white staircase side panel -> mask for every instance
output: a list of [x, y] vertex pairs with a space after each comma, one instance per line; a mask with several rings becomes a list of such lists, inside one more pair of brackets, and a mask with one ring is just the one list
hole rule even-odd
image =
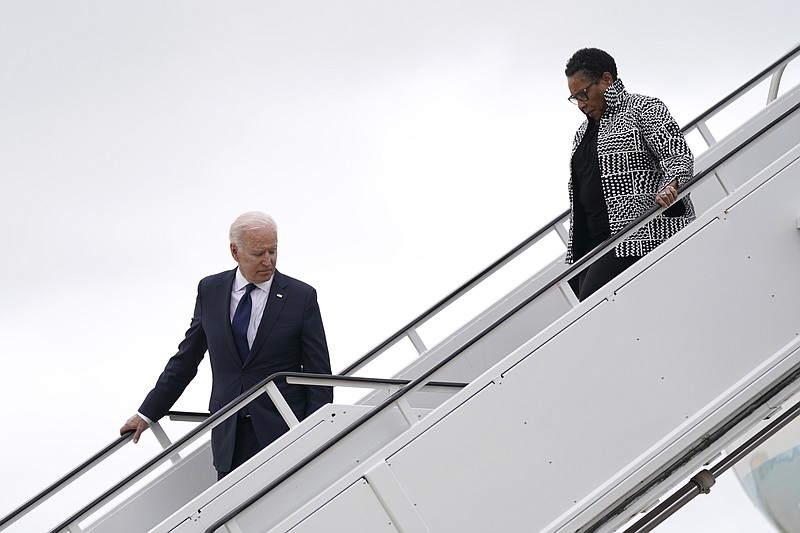
[[[577, 531], [695, 445], [755, 397], [800, 365], [800, 322], [795, 311], [800, 294], [800, 232], [795, 225], [800, 208], [800, 146], [796, 148], [739, 191], [546, 330], [412, 428], [374, 458], [387, 463], [429, 531]], [[321, 496], [297, 516], [317, 511]], [[288, 531], [293, 524], [286, 522], [270, 531]], [[715, 444], [717, 451], [726, 445], [722, 440]]]
[[[329, 404], [309, 416], [297, 427], [280, 438], [151, 530], [153, 533], [202, 531], [232, 508], [260, 490], [370, 410], [369, 406], [346, 406]], [[270, 501], [268, 505], [256, 507], [240, 516], [237, 522], [242, 531], [260, 530], [285, 518], [296, 507], [289, 502], [307, 501], [347, 473], [409, 428], [408, 422], [398, 408], [383, 411], [371, 423], [360, 430], [355, 441], [348, 446], [335, 449], [315, 461], [315, 469], [302, 470], [288, 483], [271, 492], [264, 501]], [[416, 417], [423, 418], [428, 410], [415, 410]]]
[[406, 530], [397, 529], [393, 521], [384, 508], [376, 498], [367, 481], [360, 479], [340, 494], [319, 512], [312, 515], [292, 529], [290, 533], [315, 533], [333, 531], [368, 532], [373, 533], [401, 533]]
[[140, 533], [153, 527], [216, 482], [217, 474], [213, 467], [210, 441], [207, 441], [189, 453], [178, 462], [146, 484], [100, 520], [84, 529], [85, 533]]

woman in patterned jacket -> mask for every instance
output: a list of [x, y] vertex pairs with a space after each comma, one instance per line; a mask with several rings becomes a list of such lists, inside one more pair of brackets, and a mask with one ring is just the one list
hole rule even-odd
[[678, 189], [693, 176], [693, 156], [677, 124], [664, 104], [659, 99], [627, 92], [617, 74], [615, 61], [607, 52], [594, 48], [584, 48], [576, 52], [568, 61], [565, 72], [570, 93], [569, 100], [577, 105], [587, 118], [576, 132], [572, 151], [569, 190], [571, 213], [570, 235], [566, 261], [571, 264], [657, 204], [667, 208], [661, 215], [617, 245], [614, 249], [597, 260], [570, 282], [579, 299], [583, 300], [694, 219], [694, 209], [688, 195], [676, 203]]

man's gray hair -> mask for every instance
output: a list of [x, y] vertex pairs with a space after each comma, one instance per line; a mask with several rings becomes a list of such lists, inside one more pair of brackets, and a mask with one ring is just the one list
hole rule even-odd
[[260, 211], [251, 211], [242, 214], [231, 224], [229, 234], [230, 242], [238, 247], [241, 246], [243, 235], [246, 231], [257, 229], [273, 229], [277, 235], [277, 225], [272, 217]]

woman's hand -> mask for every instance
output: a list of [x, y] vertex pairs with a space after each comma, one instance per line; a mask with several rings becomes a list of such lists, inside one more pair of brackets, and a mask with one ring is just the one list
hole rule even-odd
[[663, 207], [668, 207], [676, 201], [678, 193], [677, 192], [677, 180], [673, 180], [670, 184], [656, 194], [655, 201], [658, 204]]

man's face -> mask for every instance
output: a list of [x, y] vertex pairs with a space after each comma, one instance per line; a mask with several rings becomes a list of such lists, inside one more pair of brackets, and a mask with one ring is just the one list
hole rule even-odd
[[606, 107], [606, 102], [604, 96], [605, 91], [613, 82], [610, 74], [606, 72], [599, 78], [594, 78], [587, 77], [584, 72], [579, 72], [567, 78], [570, 95], [576, 97], [578, 100], [577, 104], [580, 110], [595, 122], [599, 122]]
[[275, 230], [266, 228], [244, 231], [240, 247], [231, 242], [230, 247], [233, 258], [237, 261], [242, 274], [250, 283], [261, 283], [269, 280], [275, 272], [277, 257], [277, 234]]

